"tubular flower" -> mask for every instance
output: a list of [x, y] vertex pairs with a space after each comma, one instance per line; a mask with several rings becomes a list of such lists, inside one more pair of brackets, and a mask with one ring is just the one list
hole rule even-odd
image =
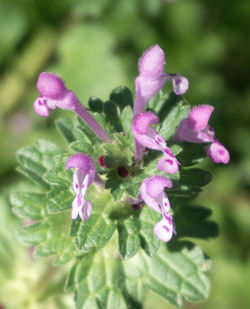
[[214, 110], [214, 107], [209, 105], [199, 105], [192, 108], [187, 118], [182, 120], [178, 129], [175, 135], [175, 139], [179, 141], [185, 141], [195, 143], [211, 143], [206, 152], [207, 156], [208, 156], [216, 163], [221, 163], [226, 164], [230, 161], [230, 156], [228, 150], [216, 139], [214, 130], [208, 123], [211, 115]]
[[49, 111], [53, 110], [57, 107], [62, 109], [69, 110], [76, 112], [89, 126], [96, 134], [99, 138], [105, 142], [110, 142], [110, 138], [106, 132], [94, 118], [88, 112], [78, 100], [76, 96], [73, 91], [66, 89], [64, 82], [57, 75], [50, 73], [44, 72], [40, 74], [37, 83], [37, 87], [40, 95], [34, 103], [34, 109], [36, 113], [42, 116], [49, 117]]
[[91, 216], [92, 208], [92, 204], [84, 198], [88, 188], [94, 180], [96, 173], [96, 169], [95, 165], [93, 161], [90, 157], [85, 154], [81, 153], [76, 153], [69, 158], [66, 163], [66, 169], [75, 168], [73, 176], [73, 189], [76, 195], [76, 196], [72, 203], [72, 219], [76, 219], [79, 215], [82, 220], [85, 221]]
[[157, 116], [153, 112], [146, 111], [135, 116], [132, 125], [132, 130], [135, 140], [141, 145], [148, 148], [160, 151], [163, 153], [163, 157], [159, 160], [157, 165], [158, 169], [159, 169], [172, 174], [178, 171], [178, 165], [179, 163], [168, 147], [166, 143], [162, 137], [150, 126], [153, 124], [157, 124], [159, 121]]
[[168, 242], [172, 237], [173, 233], [176, 234], [174, 222], [171, 213], [170, 204], [167, 196], [163, 189], [166, 187], [172, 189], [172, 182], [167, 178], [163, 176], [154, 176], [144, 179], [140, 187], [140, 196], [148, 206], [154, 210], [162, 215], [162, 220], [157, 223], [154, 227], [154, 232], [157, 237], [164, 242]]
[[158, 92], [159, 92], [167, 80], [171, 80], [173, 84], [174, 91], [177, 95], [181, 95], [185, 93], [188, 89], [188, 80], [184, 77], [178, 74], [167, 74], [164, 72], [165, 60], [165, 56], [163, 51], [159, 45], [155, 45], [144, 52], [138, 63], [139, 71], [139, 76], [137, 77], [135, 82], [136, 86], [136, 95], [135, 104], [134, 115], [144, 111], [147, 101]]

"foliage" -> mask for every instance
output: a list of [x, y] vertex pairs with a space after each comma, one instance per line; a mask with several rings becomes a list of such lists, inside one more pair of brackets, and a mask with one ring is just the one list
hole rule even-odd
[[[204, 272], [210, 269], [211, 262], [198, 246], [189, 241], [185, 241], [185, 237], [208, 239], [217, 235], [217, 225], [208, 218], [211, 213], [207, 208], [192, 205], [192, 200], [212, 178], [209, 172], [192, 166], [205, 157], [205, 150], [200, 149], [199, 159], [192, 155], [198, 146], [171, 144], [171, 150], [180, 158], [186, 158], [178, 174], [170, 175], [174, 182], [174, 189], [168, 193], [175, 215], [177, 235], [167, 246], [159, 241], [153, 232], [153, 227], [159, 219], [159, 215], [147, 206], [137, 209], [131, 205], [130, 200], [138, 197], [139, 187], [143, 179], [157, 173], [156, 165], [157, 159], [153, 152], [149, 152], [140, 166], [133, 166], [133, 140], [131, 132], [132, 112], [132, 95], [126, 87], [119, 87], [112, 92], [109, 101], [104, 102], [96, 98], [91, 98], [89, 105], [92, 112], [112, 137], [112, 144], [104, 144], [79, 117], [74, 122], [65, 117], [57, 120], [57, 127], [69, 144], [69, 148], [61, 149], [51, 142], [39, 139], [34, 146], [26, 146], [18, 152], [19, 171], [36, 183], [39, 189], [25, 192], [13, 192], [10, 199], [14, 212], [20, 217], [26, 220], [32, 220], [32, 223], [18, 228], [18, 237], [24, 244], [35, 247], [34, 256], [54, 256], [55, 266], [74, 261], [66, 283], [66, 291], [75, 293], [76, 308], [125, 308], [132, 306], [142, 307], [148, 288], [178, 306], [182, 306], [183, 300], [198, 301], [208, 297], [209, 281]], [[65, 170], [65, 163], [72, 150], [84, 152], [92, 157], [102, 178], [107, 180], [105, 187], [93, 184], [87, 192], [87, 198], [93, 204], [93, 213], [86, 222], [79, 219], [70, 221], [70, 211], [73, 198], [72, 185], [72, 171]], [[190, 105], [172, 93], [168, 96], [159, 93], [149, 104], [149, 109], [159, 113], [162, 122], [160, 130], [164, 137], [169, 139], [182, 119], [186, 117]], [[117, 171], [122, 166], [128, 169], [129, 177], [121, 177]], [[99, 156], [104, 155], [105, 167], [98, 165]]]

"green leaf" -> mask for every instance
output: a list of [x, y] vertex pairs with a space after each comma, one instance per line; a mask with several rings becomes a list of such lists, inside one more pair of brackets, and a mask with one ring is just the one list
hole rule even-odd
[[122, 110], [128, 106], [131, 106], [129, 107], [133, 108], [133, 99], [131, 91], [126, 87], [125, 86], [121, 86], [116, 88], [111, 92], [110, 96], [110, 100], [115, 102], [119, 107]]
[[199, 187], [204, 186], [209, 183], [212, 179], [212, 175], [207, 171], [202, 169], [196, 168], [191, 168], [187, 169], [182, 169], [181, 174], [180, 180], [180, 184], [183, 185], [191, 187], [195, 186]]
[[118, 114], [118, 110], [117, 106], [114, 102], [110, 101], [106, 101], [104, 105], [104, 112], [106, 119], [107, 124], [108, 124], [117, 132], [121, 132], [123, 131], [120, 118]]
[[124, 266], [125, 274], [131, 285], [143, 282], [143, 286], [150, 289], [168, 300], [173, 304], [180, 307], [183, 303], [183, 299], [191, 301], [200, 301], [206, 299], [208, 295], [210, 286], [208, 278], [206, 277], [204, 273], [210, 267], [210, 261], [206, 259], [201, 249], [189, 244], [184, 243], [178, 246], [180, 248], [170, 251], [164, 244], [153, 257], [148, 257], [142, 253], [129, 260], [123, 262]]
[[24, 244], [29, 245], [37, 245], [43, 241], [46, 240], [48, 226], [46, 224], [36, 223], [34, 224], [26, 225], [26, 226], [18, 228], [17, 231], [18, 237]]
[[62, 117], [57, 120], [56, 121], [57, 128], [58, 128], [61, 133], [68, 143], [71, 143], [79, 138], [80, 138], [80, 134], [76, 128], [75, 127], [71, 119], [67, 117]]
[[86, 138], [84, 138], [87, 143], [92, 144], [97, 144], [101, 142], [100, 138], [99, 138], [91, 128], [79, 117], [77, 117], [77, 121], [78, 123], [77, 127], [82, 133], [82, 135]]
[[163, 138], [167, 140], [168, 139], [174, 134], [181, 120], [187, 117], [189, 112], [190, 107], [183, 101], [181, 96], [177, 96], [172, 91], [170, 94], [165, 100], [160, 109], [158, 114], [160, 119], [161, 126], [159, 132], [159, 133]]
[[131, 215], [130, 217], [120, 222], [118, 226], [119, 251], [121, 255], [124, 259], [128, 259], [132, 257], [137, 253], [140, 248], [141, 244], [140, 240], [139, 233], [140, 224], [136, 215]]
[[190, 166], [198, 163], [202, 161], [206, 156], [206, 155], [205, 151], [208, 145], [207, 143], [200, 144], [184, 143], [183, 144], [184, 146], [182, 152], [181, 152], [177, 155], [177, 159], [181, 162], [182, 166]]
[[106, 308], [111, 309], [115, 308], [120, 309], [126, 309], [127, 307], [122, 293], [119, 287], [122, 276], [120, 261], [117, 257], [112, 247], [107, 246], [102, 251], [98, 251], [84, 256], [81, 260], [78, 260], [73, 268], [67, 281], [68, 283], [67, 287], [71, 290], [75, 287], [76, 309], [88, 308]]
[[141, 212], [140, 217], [140, 231], [141, 245], [145, 252], [148, 256], [152, 256], [156, 253], [160, 246], [160, 241], [158, 237], [154, 234], [153, 229], [155, 224], [161, 220], [161, 215], [154, 211], [149, 207], [148, 206], [144, 206]]
[[44, 140], [38, 140], [35, 147], [33, 146], [27, 146], [18, 151], [17, 158], [20, 164], [18, 168], [19, 171], [25, 174], [25, 175], [44, 187], [47, 188], [49, 187], [48, 183], [43, 179], [45, 172], [52, 167], [54, 163], [53, 160], [53, 156], [57, 154], [59, 151], [58, 147], [52, 143]]
[[174, 219], [176, 227], [178, 237], [192, 237], [204, 239], [207, 239], [211, 237], [218, 237], [218, 225], [213, 221], [208, 219], [212, 213], [210, 209], [204, 207], [198, 206], [191, 206], [186, 204], [182, 204], [175, 207]]
[[72, 202], [74, 198], [73, 194], [69, 192], [69, 188], [66, 186], [54, 186], [52, 190], [48, 193], [47, 197], [48, 203], [48, 212], [51, 213], [56, 213], [60, 212], [64, 210], [71, 209], [72, 207]]
[[91, 201], [93, 208], [91, 217], [86, 221], [80, 221], [78, 232], [77, 230], [76, 243], [77, 248], [80, 253], [87, 253], [95, 249], [99, 249], [103, 247], [112, 236], [116, 228], [116, 222], [110, 218], [110, 213], [115, 207], [119, 207], [119, 204], [116, 204], [111, 197], [110, 194], [105, 193], [102, 189], [93, 185], [89, 188], [86, 196], [87, 200]]
[[42, 212], [44, 205], [45, 204], [41, 201], [44, 199], [44, 194], [35, 193], [21, 192], [16, 192], [11, 194], [10, 199], [10, 203], [12, 204], [13, 210], [19, 217], [28, 219], [33, 220], [38, 220], [42, 218]]
[[127, 106], [122, 110], [121, 115], [121, 121], [123, 129], [123, 131], [127, 133], [131, 133], [131, 126], [133, 118], [133, 112], [131, 107], [129, 106]]

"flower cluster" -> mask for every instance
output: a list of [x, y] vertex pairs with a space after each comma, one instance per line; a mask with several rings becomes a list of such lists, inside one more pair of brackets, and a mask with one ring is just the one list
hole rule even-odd
[[[188, 90], [189, 84], [187, 79], [179, 74], [168, 74], [164, 72], [165, 60], [165, 56], [163, 51], [157, 44], [146, 51], [139, 61], [139, 75], [135, 81], [136, 91], [134, 109], [134, 118], [132, 122], [132, 130], [135, 146], [134, 163], [136, 164], [140, 162], [144, 154], [145, 147], [151, 149], [162, 152], [162, 156], [157, 163], [157, 169], [172, 174], [178, 172], [180, 164], [169, 148], [166, 142], [152, 126], [159, 123], [158, 116], [152, 112], [145, 110], [148, 100], [161, 90], [166, 81], [172, 81], [174, 91], [176, 95], [182, 95]], [[37, 86], [40, 96], [35, 100], [34, 107], [36, 113], [42, 116], [49, 116], [49, 112], [57, 107], [64, 109], [73, 111], [81, 117], [102, 141], [106, 143], [112, 143], [112, 140], [104, 129], [83, 106], [78, 100], [73, 91], [67, 89], [63, 81], [57, 75], [50, 73], [41, 73], [38, 79]], [[209, 119], [214, 108], [208, 105], [203, 105], [192, 108], [188, 117], [182, 121], [174, 137], [179, 142], [185, 141], [195, 143], [210, 143], [206, 153], [215, 163], [228, 163], [229, 159], [229, 153], [219, 142], [215, 137], [214, 131], [208, 124]], [[154, 227], [154, 233], [161, 240], [165, 242], [169, 241], [176, 232], [169, 201], [166, 193], [164, 192], [165, 188], [171, 189], [173, 185], [170, 179], [165, 176], [154, 174], [142, 181], [138, 194], [138, 200], [143, 201], [155, 211], [161, 214], [162, 218]], [[73, 179], [73, 189], [76, 195], [72, 203], [72, 219], [76, 219], [78, 216], [84, 221], [88, 220], [91, 215], [92, 209], [92, 205], [90, 201], [84, 199], [88, 188], [92, 183], [101, 179], [97, 174], [95, 164], [88, 154], [80, 153], [75, 153], [68, 160], [66, 164], [66, 169], [74, 168]], [[99, 164], [104, 168], [108, 168], [105, 164], [103, 154], [98, 160]]]

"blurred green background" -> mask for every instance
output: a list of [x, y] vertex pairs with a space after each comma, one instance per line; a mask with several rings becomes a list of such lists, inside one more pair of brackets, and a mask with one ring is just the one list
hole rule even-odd
[[[65, 80], [68, 88], [74, 90], [83, 104], [87, 104], [88, 96], [95, 95], [105, 100], [112, 89], [120, 85], [128, 85], [134, 92], [134, 80], [137, 74], [137, 60], [144, 50], [155, 44], [159, 44], [166, 52], [166, 73], [180, 73], [189, 79], [190, 89], [184, 97], [192, 104], [210, 104], [216, 107], [211, 123], [215, 129], [219, 140], [230, 150], [231, 161], [228, 166], [214, 165], [207, 159], [205, 167], [213, 172], [214, 180], [209, 184], [196, 202], [211, 208], [220, 226], [220, 236], [215, 240], [200, 242], [201, 247], [215, 260], [215, 267], [211, 274], [212, 288], [209, 300], [200, 304], [186, 304], [184, 308], [211, 309], [250, 309], [250, 208], [249, 204], [250, 174], [250, 144], [249, 140], [250, 126], [250, 47], [249, 40], [250, 18], [250, 2], [245, 0], [206, 0], [57, 0], [0, 0], [0, 137], [1, 141], [0, 164], [1, 203], [0, 208], [1, 233], [0, 238], [0, 255], [6, 254], [6, 260], [0, 259], [0, 308], [2, 303], [7, 308], [70, 308], [70, 301], [67, 297], [51, 300], [48, 292], [38, 293], [31, 302], [31, 295], [50, 267], [47, 261], [32, 261], [23, 247], [18, 244], [15, 239], [14, 228], [18, 223], [11, 213], [5, 198], [13, 186], [19, 186], [18, 182], [22, 177], [15, 170], [16, 165], [15, 152], [22, 146], [32, 143], [38, 138], [47, 138], [60, 144], [64, 142], [55, 129], [54, 120], [62, 111], [54, 111], [48, 119], [35, 115], [32, 105], [37, 95], [36, 80], [40, 71], [50, 71], [60, 74]], [[153, 294], [149, 294], [144, 308], [174, 308]], [[58, 269], [52, 279], [47, 281], [53, 286], [52, 290], [59, 295], [63, 274], [57, 275]], [[22, 284], [26, 277], [32, 278], [30, 286], [23, 289]], [[166, 90], [170, 90], [172, 85], [166, 85]], [[24, 271], [25, 276], [18, 277]], [[36, 266], [30, 267], [31, 261]], [[5, 270], [8, 264], [9, 273]]]

